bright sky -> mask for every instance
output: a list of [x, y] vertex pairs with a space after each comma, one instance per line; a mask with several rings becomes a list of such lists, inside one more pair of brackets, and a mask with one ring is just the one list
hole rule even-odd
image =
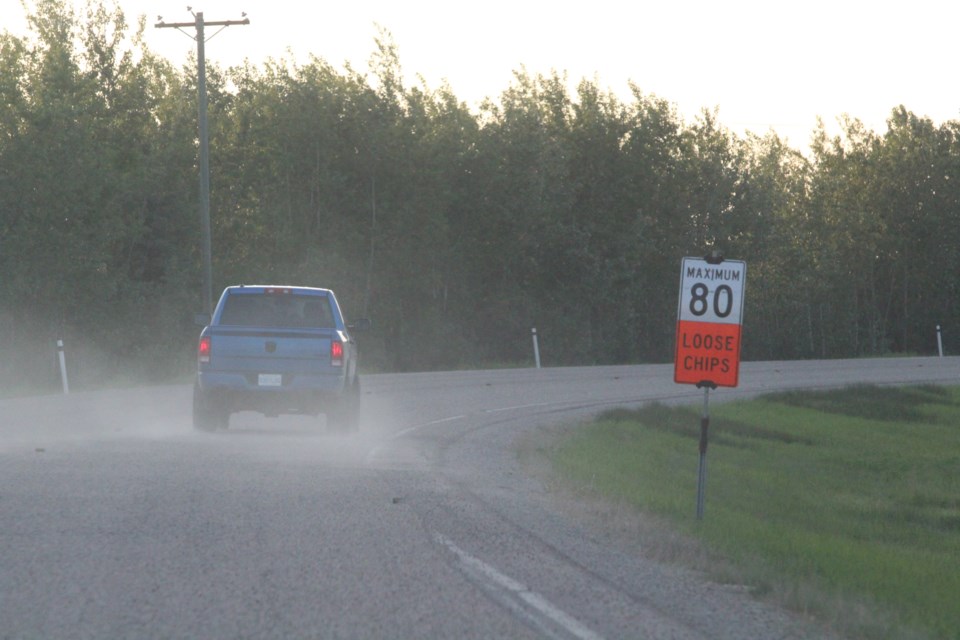
[[[472, 106], [487, 96], [496, 99], [513, 82], [513, 72], [524, 66], [530, 73], [566, 72], [573, 86], [584, 77], [630, 101], [628, 81], [674, 104], [689, 123], [702, 108], [718, 107], [720, 123], [738, 132], [776, 130], [796, 147], [805, 147], [820, 115], [832, 132], [838, 117], [845, 113], [863, 120], [869, 128], [883, 133], [890, 110], [901, 104], [917, 115], [930, 117], [937, 124], [960, 117], [959, 47], [954, 36], [960, 19], [960, 3], [937, 0], [888, 1], [816, 0], [676, 0], [649, 2], [598, 0], [578, 4], [537, 0], [491, 0], [462, 4], [447, 0], [357, 0], [332, 3], [290, 0], [119, 0], [131, 23], [142, 13], [148, 17], [147, 41], [151, 49], [179, 63], [196, 47], [187, 36], [172, 29], [153, 29], [159, 15], [168, 23], [194, 20], [186, 8], [189, 3], [208, 20], [238, 19], [245, 11], [252, 24], [227, 28], [206, 43], [206, 58], [224, 66], [286, 56], [288, 51], [299, 61], [311, 53], [339, 67], [347, 60], [364, 72], [374, 48], [377, 23], [392, 33], [409, 86], [418, 84], [418, 74], [434, 89], [446, 79], [456, 96]], [[25, 27], [20, 0], [0, 0], [0, 29], [23, 34]]]

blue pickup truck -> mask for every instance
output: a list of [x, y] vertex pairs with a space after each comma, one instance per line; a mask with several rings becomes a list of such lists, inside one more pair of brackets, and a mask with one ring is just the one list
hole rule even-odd
[[209, 322], [201, 332], [198, 347], [198, 364], [193, 400], [193, 424], [199, 430], [210, 431], [227, 428], [231, 413], [244, 410], [257, 411], [269, 417], [284, 414], [326, 414], [328, 427], [341, 431], [358, 430], [360, 391], [357, 346], [350, 333], [369, 327], [367, 319], [348, 326], [333, 292], [327, 289], [292, 286], [231, 286], [224, 290]]

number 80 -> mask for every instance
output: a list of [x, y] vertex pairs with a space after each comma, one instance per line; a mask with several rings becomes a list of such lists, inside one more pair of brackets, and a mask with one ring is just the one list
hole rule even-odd
[[[713, 296], [713, 310], [715, 315], [719, 318], [725, 318], [729, 316], [732, 311], [733, 305], [733, 292], [730, 286], [726, 285], [720, 285], [715, 290]], [[704, 316], [709, 310], [709, 300], [708, 302], [709, 289], [706, 284], [699, 282], [692, 286], [691, 291], [692, 297], [690, 301], [689, 308], [691, 313], [696, 316]]]

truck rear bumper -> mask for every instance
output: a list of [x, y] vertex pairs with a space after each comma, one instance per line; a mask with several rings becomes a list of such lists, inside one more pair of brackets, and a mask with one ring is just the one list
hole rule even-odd
[[285, 374], [262, 374], [211, 372], [199, 371], [198, 376], [198, 387], [208, 399], [230, 412], [246, 410], [256, 411], [269, 415], [296, 413], [316, 414], [324, 412], [344, 394], [344, 375]]
[[323, 392], [340, 393], [344, 387], [344, 375], [341, 371], [320, 374], [306, 373], [291, 373], [267, 374], [244, 372], [200, 371], [198, 373], [198, 381], [201, 389], [226, 389], [247, 392], [319, 391]]

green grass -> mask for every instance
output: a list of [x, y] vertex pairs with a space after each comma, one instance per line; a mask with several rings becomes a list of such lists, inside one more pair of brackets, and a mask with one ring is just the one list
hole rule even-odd
[[[738, 579], [855, 637], [905, 637], [910, 629], [935, 638], [960, 638], [960, 388], [887, 388], [865, 386], [825, 392], [793, 392], [711, 407], [704, 520], [695, 520], [700, 408], [652, 405], [636, 411], [616, 410], [571, 433], [550, 451], [552, 466], [569, 483], [664, 519], [736, 568]], [[869, 611], [854, 621], [851, 602]]]

